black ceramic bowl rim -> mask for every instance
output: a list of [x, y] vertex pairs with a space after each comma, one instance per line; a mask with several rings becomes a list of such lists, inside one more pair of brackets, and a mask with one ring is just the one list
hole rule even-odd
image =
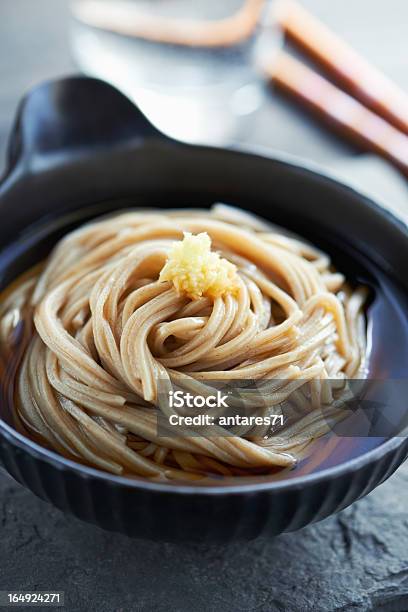
[[[18, 432], [0, 418], [0, 433], [13, 445], [38, 459], [45, 461], [58, 469], [67, 468], [82, 475], [91, 477], [132, 488], [164, 493], [187, 495], [205, 495], [222, 496], [232, 494], [244, 494], [265, 491], [285, 492], [298, 489], [310, 484], [326, 482], [336, 477], [351, 473], [392, 453], [405, 441], [405, 437], [393, 437], [383, 442], [378, 446], [356, 457], [333, 466], [322, 469], [321, 471], [292, 478], [274, 481], [225, 485], [183, 485], [175, 482], [163, 483], [140, 478], [132, 478], [110, 474], [75, 462], [41, 446]], [[394, 225], [403, 230], [408, 241], [408, 227], [390, 211], [359, 191], [337, 179], [336, 175], [320, 168], [318, 164], [305, 162], [289, 154], [278, 154], [263, 147], [251, 146], [243, 148], [239, 147], [229, 150], [233, 153], [272, 160], [316, 176], [351, 194], [357, 195], [367, 208], [372, 210], [378, 217], [382, 217], [387, 224]], [[198, 148], [212, 151], [213, 147], [199, 146]]]

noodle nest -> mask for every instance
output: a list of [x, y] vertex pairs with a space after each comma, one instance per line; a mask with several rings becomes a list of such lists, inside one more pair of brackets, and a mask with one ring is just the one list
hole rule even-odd
[[[17, 376], [14, 418], [19, 429], [40, 443], [73, 460], [113, 473], [159, 479], [203, 480], [218, 476], [249, 476], [290, 468], [308, 452], [311, 441], [327, 432], [329, 417], [337, 417], [336, 396], [350, 378], [362, 377], [365, 366], [365, 288], [351, 289], [342, 274], [334, 270], [328, 256], [308, 243], [242, 211], [223, 205], [215, 205], [211, 210], [151, 211], [125, 212], [84, 225], [59, 242], [47, 260], [45, 266], [16, 287], [2, 303], [0, 314], [2, 340], [10, 339], [20, 323], [30, 330]], [[157, 433], [158, 414], [168, 417], [176, 411], [160, 400], [161, 389], [167, 391], [176, 385], [196, 394], [208, 395], [211, 391], [209, 380], [221, 385], [255, 381], [264, 384], [262, 414], [279, 413], [283, 399], [292, 396], [303, 415], [278, 432], [259, 427], [237, 427], [231, 435], [216, 425], [193, 436], [189, 431]], [[217, 297], [202, 296], [195, 299], [177, 291], [173, 283], [159, 280], [171, 249], [188, 232], [195, 235], [205, 232], [211, 239], [213, 250], [237, 268], [237, 290]]]

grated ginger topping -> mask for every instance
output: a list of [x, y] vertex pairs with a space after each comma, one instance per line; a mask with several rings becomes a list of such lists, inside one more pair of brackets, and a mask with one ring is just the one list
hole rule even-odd
[[213, 298], [220, 297], [228, 293], [236, 293], [238, 288], [238, 279], [236, 266], [220, 256], [217, 252], [211, 251], [211, 240], [206, 232], [195, 235], [185, 231], [183, 240], [174, 242], [170, 250], [167, 261], [160, 273], [159, 281], [171, 281], [178, 292], [187, 294], [192, 299], [197, 299], [203, 296]]

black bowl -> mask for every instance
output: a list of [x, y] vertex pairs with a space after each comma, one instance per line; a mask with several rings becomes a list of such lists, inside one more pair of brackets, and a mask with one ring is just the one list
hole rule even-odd
[[[80, 221], [106, 211], [133, 205], [166, 207], [207, 206], [215, 200], [234, 203], [334, 248], [349, 252], [356, 262], [363, 258], [375, 270], [391, 279], [404, 299], [408, 296], [408, 233], [406, 227], [389, 213], [360, 194], [325, 175], [287, 159], [183, 144], [168, 139], [155, 130], [129, 101], [111, 87], [98, 80], [76, 77], [43, 85], [32, 92], [21, 104], [10, 141], [7, 172], [0, 187], [0, 272], [2, 288], [23, 271], [44, 257], [59, 236]], [[403, 437], [395, 437], [362, 454], [316, 473], [279, 481], [267, 481], [223, 486], [182, 486], [175, 484], [159, 484], [113, 476], [69, 461], [21, 436], [7, 423], [4, 414], [0, 422], [0, 457], [7, 471], [41, 498], [86, 521], [133, 536], [167, 540], [228, 541], [234, 539], [246, 539], [298, 529], [340, 510], [366, 494], [390, 476], [408, 455], [408, 441]]]

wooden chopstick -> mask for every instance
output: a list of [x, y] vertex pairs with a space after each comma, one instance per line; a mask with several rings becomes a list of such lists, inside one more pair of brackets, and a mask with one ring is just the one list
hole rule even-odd
[[372, 112], [352, 97], [338, 88], [321, 76], [285, 52], [281, 52], [275, 60], [269, 65], [264, 67], [268, 77], [280, 88], [291, 95], [343, 134], [351, 138], [358, 144], [383, 156], [395, 164], [408, 177], [408, 137], [379, 116]]
[[252, 35], [258, 25], [265, 0], [245, 0], [237, 12], [225, 18], [216, 20], [197, 20], [178, 18], [169, 18], [150, 14], [131, 4], [126, 5], [115, 1], [83, 0], [73, 5], [72, 10], [75, 18], [87, 25], [127, 36], [139, 38], [155, 42], [194, 47], [229, 47], [242, 43]]
[[408, 95], [404, 92], [394, 83], [362, 57], [350, 46], [294, 0], [282, 0], [276, 7], [274, 13], [276, 20], [287, 36], [294, 43], [304, 52], [322, 66], [339, 85], [369, 108], [408, 135]]

